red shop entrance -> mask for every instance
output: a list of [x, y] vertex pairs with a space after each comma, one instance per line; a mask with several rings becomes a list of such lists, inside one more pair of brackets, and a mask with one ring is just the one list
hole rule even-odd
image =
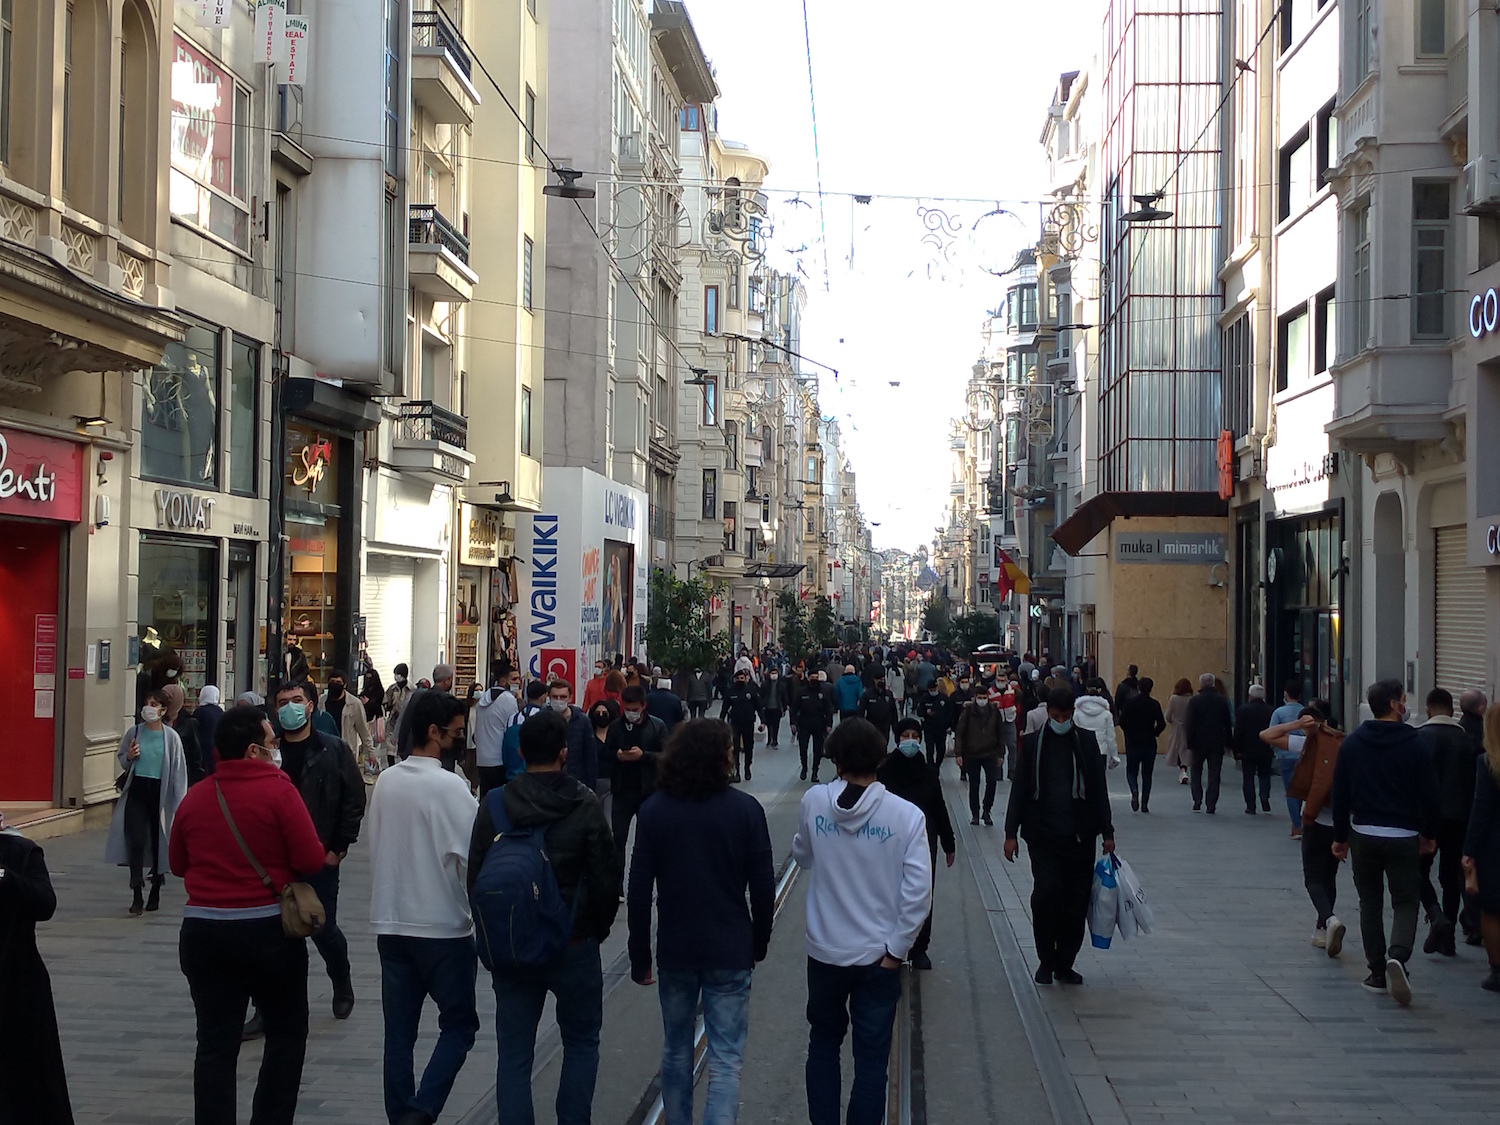
[[65, 526], [81, 518], [80, 445], [0, 428], [0, 608], [0, 714], [7, 716], [8, 737], [0, 742], [0, 803], [53, 802], [56, 788], [58, 723], [61, 717], [66, 668], [60, 602]]

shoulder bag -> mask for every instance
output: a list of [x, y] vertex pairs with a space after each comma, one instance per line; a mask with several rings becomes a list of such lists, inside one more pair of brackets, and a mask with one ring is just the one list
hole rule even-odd
[[321, 932], [325, 924], [326, 912], [314, 889], [305, 882], [289, 882], [279, 890], [246, 844], [233, 819], [219, 784], [215, 780], [215, 791], [221, 811], [238, 845], [259, 878], [270, 891], [279, 898], [282, 927], [288, 937], [300, 939], [314, 936]]

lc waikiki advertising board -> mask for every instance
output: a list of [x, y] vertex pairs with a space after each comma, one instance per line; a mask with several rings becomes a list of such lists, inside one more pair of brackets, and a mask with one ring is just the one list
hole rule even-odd
[[543, 471], [542, 511], [519, 520], [516, 545], [521, 597], [518, 645], [527, 676], [538, 677], [568, 667], [567, 653], [576, 677], [587, 676], [597, 658], [613, 662], [616, 656], [646, 659], [644, 640], [649, 567], [647, 494], [583, 468], [546, 467]]

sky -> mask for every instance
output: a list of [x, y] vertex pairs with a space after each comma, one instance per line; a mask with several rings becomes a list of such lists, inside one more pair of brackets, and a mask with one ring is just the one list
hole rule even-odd
[[[803, 354], [839, 370], [838, 380], [821, 371], [822, 410], [839, 418], [847, 457], [857, 475], [858, 497], [878, 548], [916, 549], [944, 522], [953, 465], [948, 424], [963, 411], [964, 386], [981, 351], [984, 313], [1002, 303], [1006, 282], [984, 271], [1004, 269], [1038, 235], [1040, 211], [1035, 201], [1045, 190], [1045, 165], [1039, 139], [1060, 73], [1086, 65], [1098, 34], [1097, 6], [1090, 0], [930, 0], [925, 6], [891, 0], [807, 0], [823, 199], [819, 209], [802, 0], [687, 0], [688, 11], [720, 84], [719, 129], [724, 138], [745, 143], [772, 165], [767, 185], [776, 226], [770, 262], [779, 269], [802, 269], [810, 297], [803, 334]], [[874, 196], [867, 206], [852, 201], [852, 194]], [[990, 214], [998, 204], [1014, 215]]]

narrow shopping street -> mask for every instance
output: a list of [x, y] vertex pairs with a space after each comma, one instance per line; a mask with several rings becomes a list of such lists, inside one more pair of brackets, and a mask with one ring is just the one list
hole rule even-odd
[[[1150, 815], [1132, 814], [1119, 770], [1111, 774], [1117, 841], [1146, 886], [1159, 926], [1153, 935], [1081, 956], [1082, 988], [1033, 985], [1026, 854], [1011, 866], [1001, 856], [1002, 828], [969, 827], [966, 794], [951, 762], [944, 766], [948, 802], [960, 838], [958, 861], [937, 875], [933, 970], [918, 976], [921, 1120], [1111, 1125], [1116, 1122], [1420, 1122], [1438, 1119], [1458, 1125], [1494, 1120], [1497, 999], [1477, 987], [1484, 965], [1481, 951], [1460, 944], [1458, 958], [1413, 957], [1414, 1003], [1405, 1010], [1358, 987], [1363, 971], [1351, 882], [1341, 873], [1340, 912], [1351, 926], [1344, 954], [1334, 961], [1308, 944], [1312, 918], [1277, 793], [1272, 815], [1244, 816], [1238, 797], [1239, 774], [1226, 770], [1226, 794], [1216, 815], [1192, 814], [1186, 790], [1163, 768]], [[60, 910], [39, 933], [54, 985], [78, 1125], [173, 1125], [192, 1121], [193, 1010], [176, 959], [182, 887], [171, 880], [161, 913], [129, 918], [124, 873], [102, 863], [102, 833], [84, 832], [45, 843]], [[368, 922], [369, 874], [365, 847], [356, 845], [346, 862], [339, 914], [350, 941], [358, 1003], [347, 1023], [329, 1014], [330, 987], [314, 952], [310, 994], [313, 1016], [298, 1119], [362, 1124], [381, 1119], [380, 971]], [[806, 880], [799, 878], [779, 919], [769, 957], [755, 976], [740, 1120], [750, 1125], [804, 1121], [802, 1069], [806, 1046], [803, 911]], [[655, 989], [635, 986], [623, 970], [624, 911], [604, 951], [606, 1000], [595, 1122], [626, 1125], [648, 1092], [659, 1061], [661, 1034]], [[778, 857], [789, 853], [800, 793], [795, 749], [784, 736], [780, 749], [759, 749], [751, 791], [765, 804]], [[441, 1121], [494, 1122], [493, 1002], [481, 971], [481, 1031]], [[535, 1094], [544, 1119], [557, 1083], [556, 1036], [548, 1014], [539, 1035]], [[240, 1119], [247, 1119], [261, 1045], [251, 1042], [240, 1056]], [[429, 1005], [419, 1059], [430, 1049], [436, 1016]]]

